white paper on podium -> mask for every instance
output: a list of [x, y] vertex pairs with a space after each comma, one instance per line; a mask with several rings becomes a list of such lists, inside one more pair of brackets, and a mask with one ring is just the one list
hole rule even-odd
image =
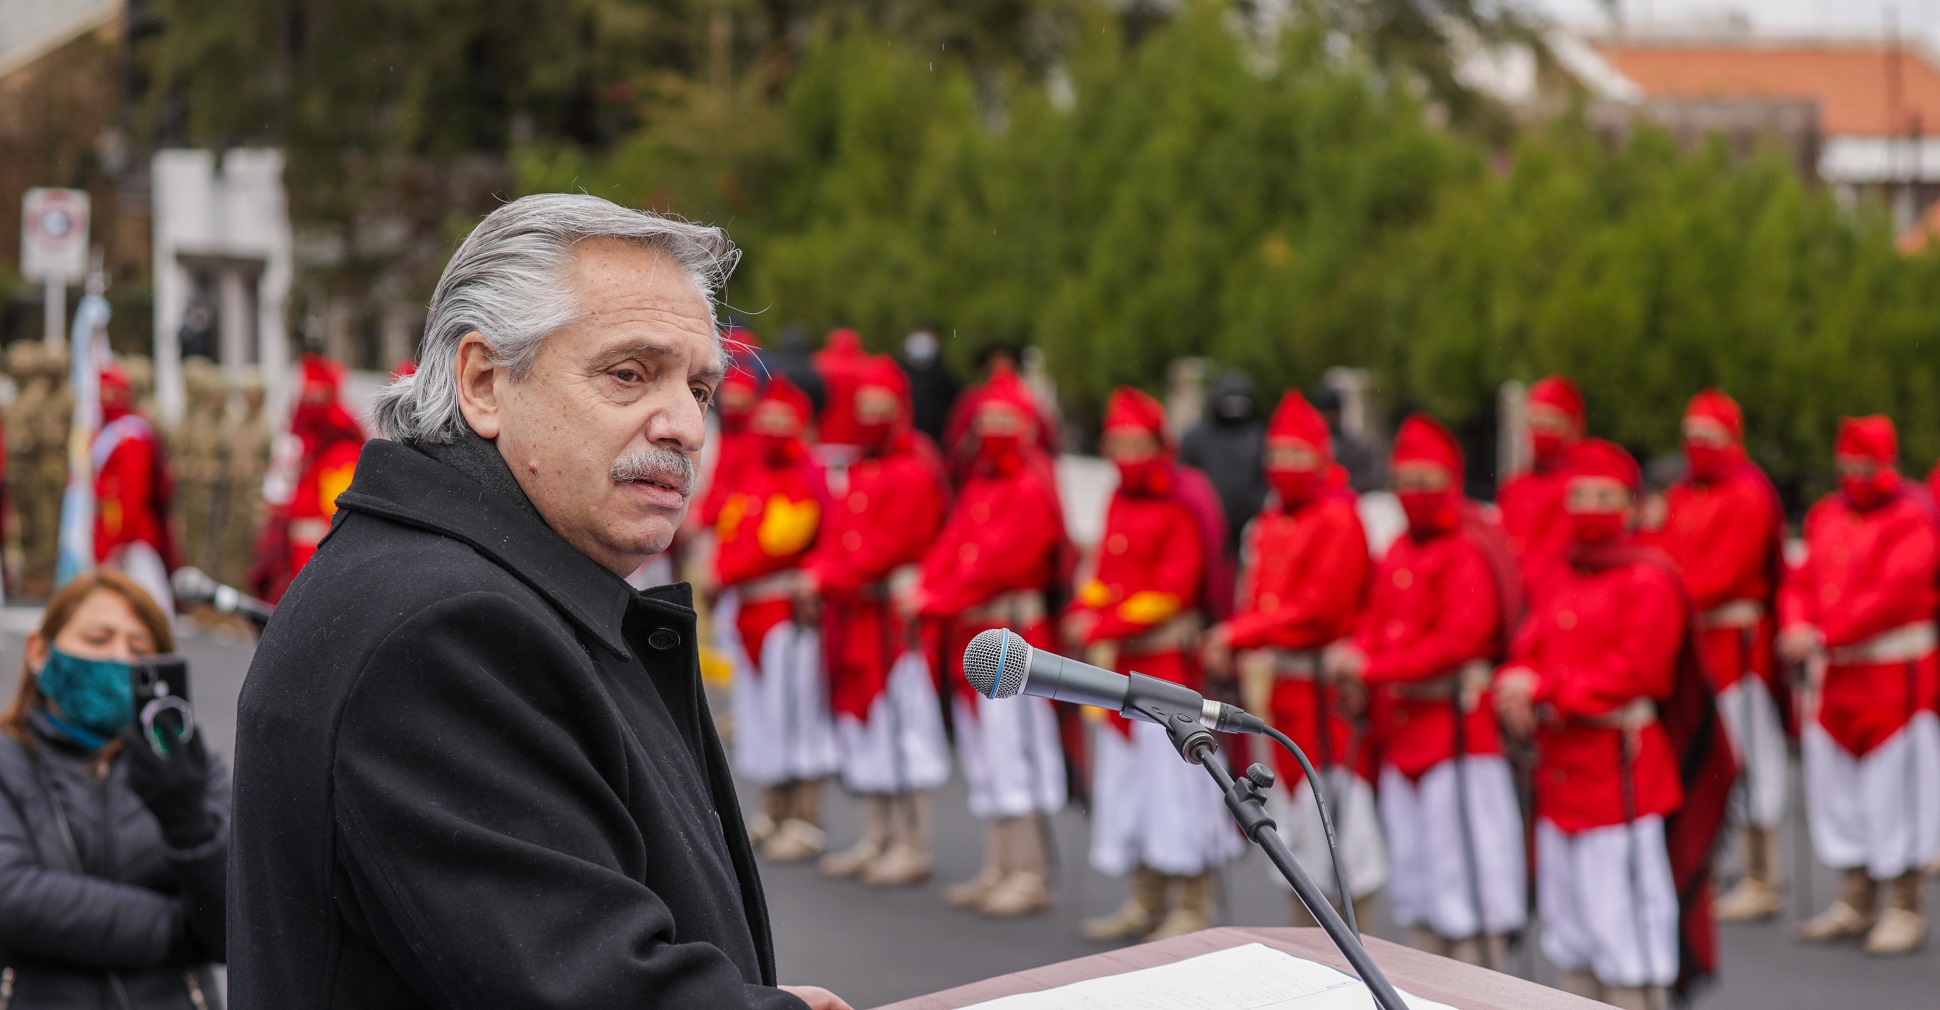
[[[1255, 943], [1150, 968], [1087, 980], [1043, 992], [1022, 994], [976, 1004], [964, 1010], [1375, 1010], [1374, 998], [1364, 984], [1340, 970]], [[1448, 1006], [1402, 992], [1411, 1010], [1454, 1010]]]

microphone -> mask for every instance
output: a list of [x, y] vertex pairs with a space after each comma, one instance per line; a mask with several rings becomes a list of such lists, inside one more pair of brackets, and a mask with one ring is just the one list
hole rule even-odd
[[1215, 732], [1265, 734], [1268, 730], [1266, 723], [1236, 706], [1209, 700], [1186, 687], [1136, 672], [1128, 676], [1030, 647], [1021, 636], [1008, 629], [990, 629], [975, 635], [962, 655], [965, 680], [981, 694], [996, 701], [1022, 694], [1107, 709], [1129, 719], [1158, 723], [1137, 706], [1140, 699], [1156, 701], [1174, 710], [1199, 712], [1199, 724]]
[[172, 587], [178, 599], [190, 603], [211, 605], [218, 612], [243, 616], [260, 628], [266, 624], [275, 610], [274, 605], [247, 595], [235, 588], [216, 581], [197, 567], [185, 567], [175, 570], [171, 577]]

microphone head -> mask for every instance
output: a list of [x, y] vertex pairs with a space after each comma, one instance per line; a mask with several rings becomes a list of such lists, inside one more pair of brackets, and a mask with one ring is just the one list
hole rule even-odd
[[990, 629], [977, 634], [966, 647], [962, 664], [966, 681], [981, 694], [994, 700], [1016, 696], [1023, 687], [1029, 667], [1032, 649], [1021, 636], [1008, 629]]
[[175, 570], [171, 576], [172, 589], [177, 597], [193, 602], [205, 602], [213, 596], [216, 584], [208, 575], [198, 568], [192, 567], [183, 567]]

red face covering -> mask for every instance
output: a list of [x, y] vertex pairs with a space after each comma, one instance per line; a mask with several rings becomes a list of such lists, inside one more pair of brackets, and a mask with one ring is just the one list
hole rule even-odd
[[1897, 433], [1890, 419], [1882, 415], [1842, 419], [1833, 449], [1838, 456], [1871, 460], [1877, 467], [1870, 477], [1841, 477], [1841, 489], [1853, 507], [1864, 510], [1881, 504], [1899, 490], [1900, 476], [1894, 466], [1897, 460]]
[[1313, 500], [1320, 487], [1320, 472], [1315, 470], [1272, 469], [1265, 472], [1270, 485], [1286, 507], [1299, 507]]
[[1448, 489], [1438, 491], [1421, 491], [1398, 493], [1397, 497], [1407, 518], [1410, 532], [1418, 536], [1444, 532], [1454, 528], [1459, 518], [1459, 495]]
[[1544, 432], [1531, 433], [1532, 450], [1537, 465], [1547, 468], [1555, 465], [1563, 458], [1570, 444], [1569, 440], [1556, 434]]
[[1620, 512], [1589, 512], [1585, 513], [1573, 513], [1569, 515], [1571, 535], [1576, 542], [1586, 544], [1599, 544], [1613, 540], [1625, 533], [1625, 515]]
[[1900, 476], [1896, 470], [1881, 468], [1868, 477], [1842, 476], [1839, 481], [1842, 492], [1854, 507], [1863, 510], [1875, 507], [1887, 500], [1899, 489]]
[[1155, 455], [1148, 459], [1135, 462], [1119, 462], [1115, 464], [1120, 475], [1121, 488], [1140, 493], [1158, 493], [1166, 490], [1169, 479], [1169, 467], [1163, 456]]
[[1715, 481], [1727, 475], [1741, 456], [1732, 449], [1686, 442], [1685, 448], [1690, 474], [1694, 479], [1701, 481]]
[[1120, 474], [1122, 490], [1140, 494], [1162, 494], [1171, 489], [1170, 447], [1165, 431], [1165, 418], [1162, 404], [1150, 395], [1131, 387], [1119, 387], [1108, 397], [1103, 420], [1103, 434], [1109, 438], [1116, 432], [1121, 435], [1146, 436], [1158, 445], [1158, 450], [1148, 458], [1134, 462], [1114, 461]]

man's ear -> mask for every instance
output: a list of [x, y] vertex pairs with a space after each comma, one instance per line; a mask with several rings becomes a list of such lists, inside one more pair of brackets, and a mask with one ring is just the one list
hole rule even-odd
[[500, 404], [496, 383], [503, 369], [492, 360], [485, 338], [479, 331], [471, 331], [461, 339], [456, 359], [456, 378], [460, 409], [470, 428], [483, 439], [496, 439], [500, 430]]

